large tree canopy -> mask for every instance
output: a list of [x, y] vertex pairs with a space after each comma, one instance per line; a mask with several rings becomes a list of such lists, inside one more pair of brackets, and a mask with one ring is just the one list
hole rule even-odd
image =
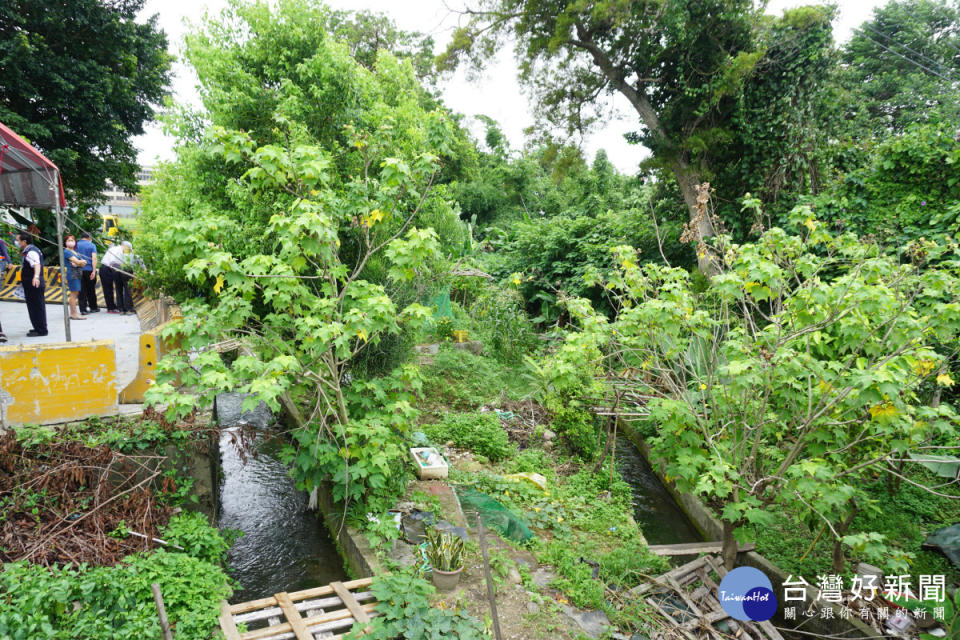
[[[478, 9], [468, 9], [469, 23], [457, 31], [450, 47], [440, 58], [441, 67], [452, 68], [468, 55], [478, 64], [509, 34], [517, 39], [523, 79], [535, 89], [540, 109], [549, 123], [583, 129], [591, 123], [603, 93], [620, 92], [639, 115], [639, 141], [652, 150], [655, 162], [672, 174], [690, 211], [691, 239], [699, 240], [713, 234], [711, 221], [697, 216], [697, 184], [716, 174], [710, 160], [725, 156], [737, 133], [737, 126], [757, 106], [742, 99], [747, 85], [771, 90], [764, 107], [771, 118], [805, 107], [809, 98], [796, 92], [808, 88], [803, 76], [823, 71], [821, 51], [829, 48], [831, 10], [824, 8], [789, 14], [779, 22], [757, 13], [749, 0], [725, 0], [568, 2], [557, 0], [482, 0]], [[778, 160], [766, 160], [755, 167], [759, 172], [731, 186], [728, 198], [738, 197], [753, 184], [763, 183], [762, 169], [783, 176]], [[793, 154], [796, 140], [754, 138], [750, 143], [770, 154]], [[791, 90], [785, 95], [776, 92], [787, 83], [766, 81], [764, 76], [789, 81]], [[797, 56], [797, 42], [812, 50]], [[701, 268], [708, 267], [701, 251]]]
[[926, 0], [894, 0], [875, 10], [873, 18], [860, 26], [842, 50], [843, 71], [840, 80], [849, 92], [845, 115], [855, 126], [857, 134], [881, 135], [889, 132], [900, 133], [912, 123], [927, 123], [944, 119], [956, 120], [958, 113], [958, 82], [960, 78], [960, 7], [957, 2]]
[[37, 145], [61, 170], [72, 205], [96, 202], [108, 179], [131, 192], [136, 190], [136, 151], [130, 138], [143, 133], [143, 125], [153, 117], [153, 106], [161, 101], [169, 78], [170, 56], [166, 53], [167, 39], [152, 17], [145, 25], [134, 21], [145, 0], [8, 0], [0, 5], [0, 120]]

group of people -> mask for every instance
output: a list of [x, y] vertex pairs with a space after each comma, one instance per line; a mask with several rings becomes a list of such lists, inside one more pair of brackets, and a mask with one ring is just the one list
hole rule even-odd
[[[102, 286], [107, 313], [128, 315], [134, 313], [131, 285], [135, 260], [131, 243], [127, 241], [111, 246], [100, 261], [91, 234], [83, 232], [79, 243], [73, 235], [65, 236], [63, 253], [66, 267], [70, 315], [71, 320], [86, 320], [86, 314], [100, 312], [96, 285], [98, 276]], [[19, 232], [16, 236], [16, 243], [21, 253], [21, 281], [30, 321], [32, 328], [26, 335], [32, 337], [48, 335], [45, 301], [44, 255], [33, 243], [33, 235], [27, 232]], [[13, 266], [5, 243], [0, 238], [0, 273]], [[0, 342], [6, 342], [7, 338], [0, 325]]]

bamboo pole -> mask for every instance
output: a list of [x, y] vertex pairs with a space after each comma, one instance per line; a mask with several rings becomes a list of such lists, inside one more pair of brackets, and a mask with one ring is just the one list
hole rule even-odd
[[151, 587], [159, 617], [164, 640], [173, 640], [173, 636], [170, 627], [164, 605], [161, 591], [158, 583], [152, 583]]

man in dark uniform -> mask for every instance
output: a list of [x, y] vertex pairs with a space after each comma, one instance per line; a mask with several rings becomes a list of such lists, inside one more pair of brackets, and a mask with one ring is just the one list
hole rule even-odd
[[30, 337], [43, 336], [48, 335], [44, 297], [45, 287], [43, 269], [44, 263], [43, 256], [39, 249], [30, 243], [31, 237], [28, 233], [19, 232], [17, 236], [17, 244], [20, 248], [22, 257], [21, 278], [29, 316], [33, 329], [26, 334]]

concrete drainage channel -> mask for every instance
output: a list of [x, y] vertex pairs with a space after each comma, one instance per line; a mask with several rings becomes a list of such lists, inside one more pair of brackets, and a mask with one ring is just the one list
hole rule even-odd
[[[284, 464], [277, 457], [282, 443], [273, 430], [276, 419], [263, 404], [253, 412], [241, 412], [241, 394], [221, 394], [216, 401], [217, 422], [225, 429], [220, 439], [219, 527], [243, 530], [245, 535], [234, 544], [227, 563], [231, 574], [243, 588], [233, 600], [248, 600], [267, 596], [280, 591], [293, 591], [325, 584], [346, 578], [345, 563], [354, 577], [365, 577], [383, 572], [364, 536], [348, 527], [339, 527], [334, 515], [327, 523], [308, 507], [308, 494], [295, 489]], [[720, 523], [692, 496], [677, 493], [649, 461], [649, 449], [638, 435], [625, 428], [625, 437], [617, 443], [618, 466], [634, 493], [635, 517], [651, 544], [669, 544], [720, 538]], [[580, 611], [566, 604], [565, 612], [571, 626], [596, 639], [610, 626], [603, 611]], [[786, 577], [780, 569], [753, 551], [740, 554], [738, 564], [757, 567], [770, 577], [777, 591]], [[834, 620], [820, 629], [807, 628], [808, 632], [832, 634], [843, 632], [847, 638], [868, 637], [856, 622]], [[241, 456], [236, 442], [242, 426], [253, 427], [255, 455]], [[319, 513], [335, 514], [329, 491], [320, 490], [318, 495]], [[549, 569], [541, 567], [532, 572], [533, 582], [545, 586], [555, 577]], [[620, 640], [638, 640], [644, 636], [613, 635]], [[339, 538], [334, 542], [330, 531], [339, 531]]]
[[[666, 480], [657, 468], [657, 463], [651, 459], [650, 448], [639, 434], [628, 427], [621, 425], [622, 430], [662, 486], [672, 496], [675, 506], [684, 513], [695, 528], [704, 535], [703, 539], [718, 540], [722, 539], [722, 524], [705, 505], [692, 495], [679, 493], [672, 484]], [[874, 630], [853, 618], [845, 619], [824, 619], [815, 617], [803, 618], [804, 630], [794, 634], [787, 630], [782, 630], [786, 625], [785, 620], [772, 620], [781, 630], [782, 635], [789, 640], [801, 640], [812, 637], [841, 637], [849, 639], [864, 638], [872, 638], [876, 636]], [[758, 569], [768, 576], [772, 583], [774, 594], [783, 593], [783, 582], [789, 577], [783, 570], [755, 551], [738, 553], [737, 566], [750, 566]], [[816, 602], [818, 592], [812, 587], [807, 587], [807, 602]], [[643, 518], [637, 518], [643, 528]]]
[[[282, 442], [275, 429], [275, 418], [263, 404], [250, 412], [241, 412], [242, 395], [222, 394], [217, 397], [216, 412], [218, 422], [224, 429], [219, 443], [220, 467], [218, 527], [243, 531], [244, 535], [235, 542], [228, 556], [228, 572], [243, 588], [233, 596], [232, 601], [252, 600], [284, 591], [296, 591], [346, 579], [343, 561], [329, 533], [315, 511], [308, 510], [308, 493], [296, 489], [286, 467], [278, 458]], [[239, 448], [240, 428], [253, 428], [252, 450], [242, 455]]]

